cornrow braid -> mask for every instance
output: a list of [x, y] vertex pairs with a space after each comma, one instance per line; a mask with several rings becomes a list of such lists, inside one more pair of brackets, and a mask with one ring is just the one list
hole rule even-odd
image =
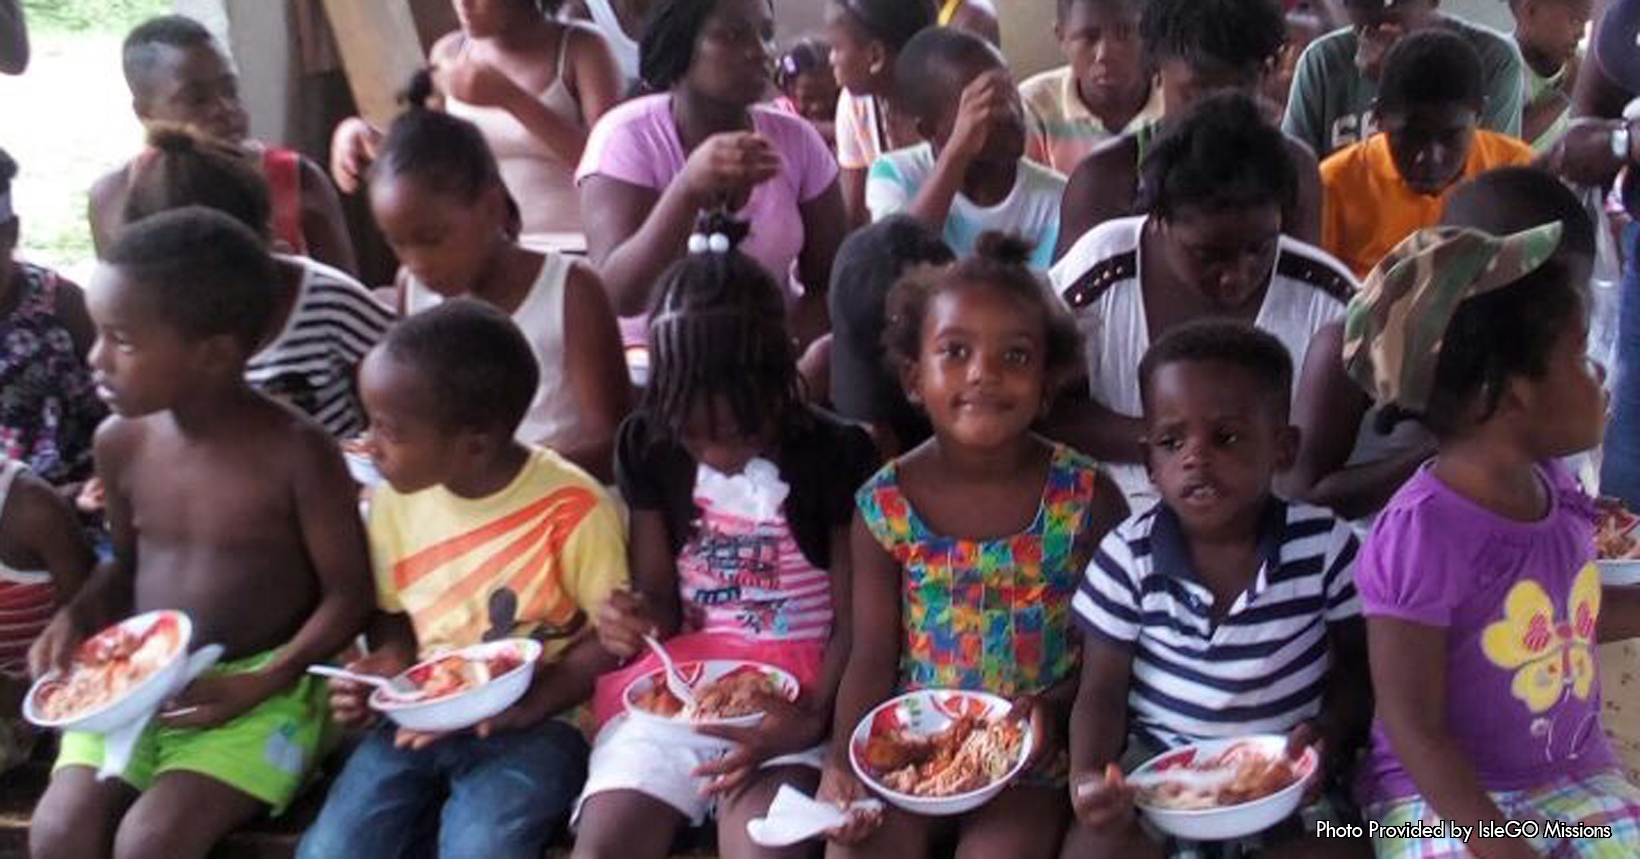
[[651, 314], [649, 330], [651, 377], [644, 393], [644, 407], [656, 425], [675, 435], [681, 434], [694, 407], [721, 397], [729, 406], [739, 432], [749, 435], [758, 432], [772, 416], [786, 422], [801, 414], [802, 395], [796, 365], [796, 353], [785, 325], [785, 303], [780, 289], [761, 264], [735, 249], [749, 229], [720, 211], [704, 216], [696, 228], [700, 235], [721, 235], [728, 239], [728, 250], [693, 252], [664, 272]]

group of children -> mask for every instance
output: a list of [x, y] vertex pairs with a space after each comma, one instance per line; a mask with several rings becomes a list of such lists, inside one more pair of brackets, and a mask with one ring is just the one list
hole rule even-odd
[[[1595, 226], [1573, 193], [1530, 162], [1529, 146], [1478, 128], [1508, 99], [1520, 124], [1520, 51], [1419, 1], [1342, 3], [1356, 27], [1318, 39], [1297, 62], [1289, 111], [1319, 136], [1282, 131], [1262, 97], [1285, 42], [1282, 10], [1262, 0], [1058, 0], [1058, 32], [1072, 65], [1017, 89], [994, 45], [937, 21], [984, 5], [832, 0], [830, 71], [805, 47], [778, 68], [796, 116], [826, 119], [816, 68], [836, 75], [835, 160], [818, 160], [826, 136], [762, 104], [771, 20], [763, 0], [660, 0], [641, 43], [640, 74], [656, 93], [612, 108], [586, 136], [578, 181], [592, 260], [541, 249], [484, 126], [430, 106], [434, 75], [412, 85], [406, 111], [350, 161], [401, 270], [379, 297], [350, 277], [350, 245], [330, 240], [308, 164], [247, 143], [228, 58], [199, 25], [172, 17], [138, 27], [126, 45], [126, 69], [151, 145], [92, 193], [102, 258], [86, 293], [13, 257], [10, 159], [0, 159], [0, 417], [8, 416], [0, 491], [0, 704], [14, 712], [26, 675], [64, 666], [87, 635], [136, 612], [178, 608], [225, 654], [147, 727], [120, 777], [101, 781], [102, 737], [68, 732], [29, 833], [33, 856], [203, 856], [234, 827], [288, 806], [322, 764], [338, 770], [299, 856], [536, 857], [567, 822], [577, 857], [665, 856], [682, 830], [715, 820], [723, 856], [816, 856], [819, 843], [765, 849], [746, 832], [784, 785], [842, 804], [870, 795], [848, 761], [847, 737], [869, 710], [903, 690], [964, 688], [1008, 697], [1035, 740], [1025, 774], [985, 806], [951, 817], [859, 812], [825, 837], [827, 856], [1632, 856], [1640, 847], [1640, 788], [1626, 781], [1600, 724], [1599, 644], [1640, 636], [1640, 589], [1602, 585], [1593, 555], [1596, 508], [1563, 461], [1599, 446], [1606, 421], [1602, 369], [1587, 358]], [[1139, 817], [1127, 771], [1190, 741], [1273, 733], [1322, 760], [1299, 815], [1249, 839], [1197, 843], [1162, 836]], [[368, 686], [307, 675], [318, 662], [388, 676], [443, 650], [517, 635], [544, 644], [525, 697], [471, 730], [439, 735], [396, 728], [366, 706]], [[799, 681], [796, 701], [767, 700], [762, 721], [690, 745], [623, 714], [625, 684], [657, 667], [651, 634], [679, 660], [742, 659], [778, 666]], [[1318, 824], [1550, 821], [1583, 827], [1464, 842], [1415, 832], [1321, 839]], [[460, 50], [502, 39], [492, 3], [465, 4]], [[360, 491], [337, 442], [353, 442], [382, 481]], [[99, 561], [86, 541], [89, 518], [106, 523]], [[1564, 20], [1521, 0], [1522, 23]], [[1482, 57], [1514, 57], [1509, 84]]]

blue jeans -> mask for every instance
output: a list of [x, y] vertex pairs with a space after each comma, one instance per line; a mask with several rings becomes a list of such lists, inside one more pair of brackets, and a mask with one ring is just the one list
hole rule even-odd
[[497, 734], [482, 740], [467, 732], [446, 737], [427, 749], [413, 752], [393, 748], [394, 727], [384, 724], [371, 730], [349, 759], [331, 788], [321, 813], [298, 847], [298, 859], [399, 859], [435, 855], [447, 859], [540, 859], [555, 828], [565, 819], [586, 777], [587, 744], [577, 730], [559, 721], [551, 720], [532, 729]]
[[1617, 364], [1612, 393], [1612, 413], [1605, 437], [1602, 457], [1601, 494], [1621, 498], [1631, 509], [1640, 509], [1640, 258], [1640, 222], [1626, 226], [1623, 236], [1623, 244], [1627, 251], [1623, 277], [1616, 348]]

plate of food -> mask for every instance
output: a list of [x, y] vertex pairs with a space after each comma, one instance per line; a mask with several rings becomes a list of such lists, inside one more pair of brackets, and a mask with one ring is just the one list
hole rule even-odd
[[856, 774], [873, 790], [901, 809], [925, 815], [952, 815], [967, 812], [989, 801], [1020, 773], [1031, 754], [1032, 738], [1027, 722], [1007, 718], [1012, 706], [1006, 699], [985, 693], [942, 690], [922, 690], [900, 695], [873, 709], [856, 727], [850, 739], [850, 762]]
[[1600, 505], [1600, 516], [1595, 537], [1597, 557], [1603, 583], [1611, 585], [1623, 585], [1640, 584], [1640, 517], [1628, 510], [1622, 502], [1604, 498]]
[[543, 647], [533, 639], [512, 638], [475, 645], [427, 659], [394, 677], [388, 687], [378, 687], [370, 696], [369, 705], [404, 728], [417, 731], [444, 732], [466, 729], [498, 714], [515, 704], [528, 690]]
[[763, 696], [776, 696], [795, 702], [800, 688], [795, 676], [772, 665], [742, 660], [703, 660], [680, 662], [676, 667], [695, 698], [695, 705], [689, 708], [667, 689], [663, 669], [658, 668], [636, 678], [627, 685], [622, 696], [626, 711], [633, 720], [688, 733], [702, 741], [716, 744], [722, 741], [695, 734], [695, 729], [704, 726], [749, 726], [757, 723], [764, 716], [759, 701]]
[[110, 626], [82, 642], [66, 672], [53, 670], [36, 680], [24, 701], [24, 716], [35, 725], [54, 729], [107, 733], [153, 711], [178, 690], [174, 688], [189, 675], [187, 653], [193, 630], [189, 618], [180, 611], [162, 610], [141, 614]]
[[1152, 758], [1128, 775], [1128, 782], [1138, 788], [1136, 806], [1156, 827], [1175, 836], [1195, 840], [1220, 840], [1244, 837], [1265, 830], [1297, 811], [1307, 783], [1319, 766], [1319, 758], [1312, 747], [1295, 761], [1286, 755], [1287, 739], [1279, 735], [1257, 735], [1248, 737], [1208, 741], [1180, 747]]

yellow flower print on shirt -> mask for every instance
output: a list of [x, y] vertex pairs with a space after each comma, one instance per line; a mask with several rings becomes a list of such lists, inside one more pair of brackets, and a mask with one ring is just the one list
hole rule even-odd
[[1568, 687], [1578, 699], [1589, 699], [1596, 677], [1594, 649], [1602, 586], [1596, 565], [1589, 563], [1576, 576], [1567, 601], [1568, 611], [1565, 620], [1557, 620], [1554, 603], [1539, 582], [1528, 579], [1518, 582], [1506, 597], [1504, 618], [1489, 625], [1482, 634], [1482, 650], [1491, 662], [1507, 670], [1517, 670], [1512, 683], [1512, 692], [1535, 714], [1543, 714], [1562, 699]]

